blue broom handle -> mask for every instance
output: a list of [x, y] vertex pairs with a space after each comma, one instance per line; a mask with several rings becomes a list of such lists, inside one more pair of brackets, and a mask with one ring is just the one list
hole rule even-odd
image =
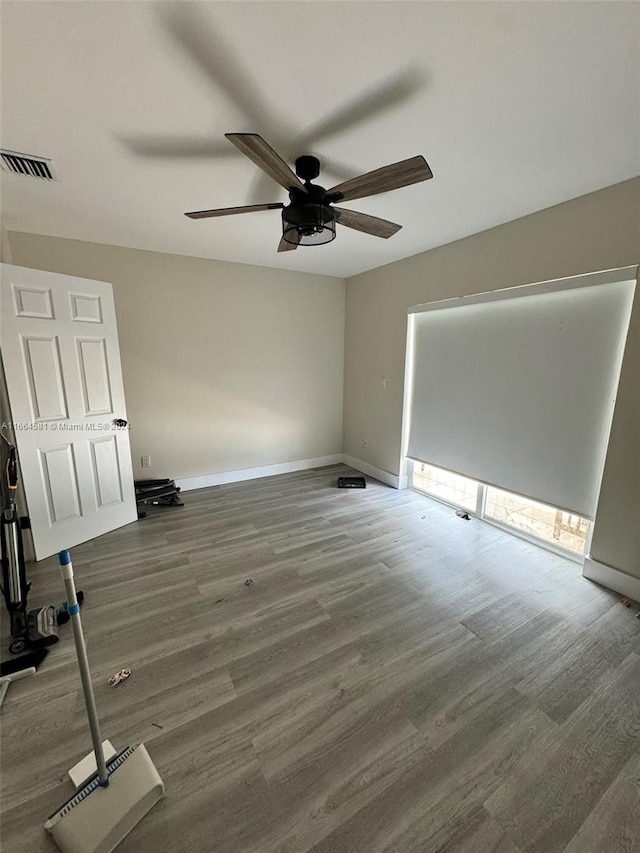
[[87, 712], [99, 776], [100, 783], [103, 787], [108, 785], [108, 775], [100, 731], [87, 654], [76, 593], [71, 556], [68, 550], [60, 551], [59, 558], [62, 575], [65, 587], [70, 617], [72, 626]]

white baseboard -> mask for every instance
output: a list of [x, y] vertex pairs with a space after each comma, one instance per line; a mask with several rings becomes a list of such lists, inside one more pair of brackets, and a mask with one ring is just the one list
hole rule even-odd
[[380, 481], [397, 489], [402, 488], [406, 488], [406, 482], [403, 487], [401, 484], [402, 479], [406, 480], [374, 466], [366, 462], [344, 454], [342, 458], [345, 465], [349, 466]]
[[265, 477], [343, 463], [343, 453], [332, 455], [250, 468], [227, 471], [178, 479], [175, 481], [182, 491], [188, 491]]
[[271, 476], [333, 465], [342, 463], [397, 489], [407, 488], [407, 477], [399, 477], [361, 460], [341, 453], [328, 456], [319, 457], [244, 469], [240, 469], [177, 479], [176, 483], [183, 492]]
[[583, 576], [619, 593], [626, 597], [638, 602], [640, 602], [640, 579], [621, 571], [600, 563], [589, 556], [585, 558], [582, 572]]

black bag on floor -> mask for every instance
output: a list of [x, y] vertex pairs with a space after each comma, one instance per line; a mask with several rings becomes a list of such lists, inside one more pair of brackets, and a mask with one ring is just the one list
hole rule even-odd
[[168, 479], [150, 479], [135, 481], [134, 483], [137, 505], [139, 506], [159, 505], [174, 506], [184, 506], [183, 502], [180, 496], [180, 488], [176, 485], [174, 480]]

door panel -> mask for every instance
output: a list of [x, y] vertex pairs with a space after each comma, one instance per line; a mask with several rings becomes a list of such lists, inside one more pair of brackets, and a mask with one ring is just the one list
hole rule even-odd
[[53, 319], [53, 309], [52, 305], [51, 292], [49, 288], [28, 288], [15, 285], [14, 290], [17, 316], [22, 317], [49, 319]]
[[73, 320], [79, 322], [102, 323], [102, 318], [101, 301], [99, 296], [90, 296], [86, 294], [70, 294], [71, 304], [71, 315]]
[[69, 519], [82, 517], [81, 511], [77, 472], [73, 444], [68, 444], [39, 450], [44, 489], [46, 496], [50, 523], [54, 525]]
[[35, 421], [44, 421], [64, 419], [68, 417], [58, 343], [57, 337], [35, 337], [23, 336], [22, 340], [23, 344], [24, 368], [29, 382], [32, 415]]
[[109, 284], [3, 264], [0, 298], [0, 342], [27, 504], [31, 518], [35, 552], [38, 559], [137, 520], [128, 429], [115, 427], [116, 419], [127, 419], [124, 397], [112, 288]]
[[94, 476], [97, 492], [98, 507], [104, 507], [123, 502], [120, 468], [117, 445], [114, 436], [108, 436], [104, 438], [95, 439], [90, 442], [94, 472]]
[[84, 412], [85, 416], [113, 413], [113, 407], [107, 359], [106, 343], [104, 339], [98, 338], [87, 339], [80, 337], [77, 341], [78, 349], [78, 362], [84, 402]]

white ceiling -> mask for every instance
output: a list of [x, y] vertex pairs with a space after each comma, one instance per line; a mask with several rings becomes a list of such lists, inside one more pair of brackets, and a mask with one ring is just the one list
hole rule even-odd
[[[2, 173], [2, 216], [5, 228], [172, 253], [349, 277], [632, 177], [640, 172], [639, 65], [640, 3], [490, 2], [283, 2], [8, 2], [2, 4], [2, 59], [1, 143], [4, 148], [52, 158], [59, 179], [53, 183]], [[434, 180], [344, 205], [403, 224], [398, 234], [387, 241], [340, 227], [334, 243], [276, 254], [281, 231], [279, 210], [195, 222], [184, 217], [184, 211], [286, 200], [286, 193], [223, 138], [230, 131], [258, 132], [291, 163], [301, 153], [314, 153], [328, 165], [317, 180], [325, 186], [416, 154], [424, 154], [434, 173]]]

